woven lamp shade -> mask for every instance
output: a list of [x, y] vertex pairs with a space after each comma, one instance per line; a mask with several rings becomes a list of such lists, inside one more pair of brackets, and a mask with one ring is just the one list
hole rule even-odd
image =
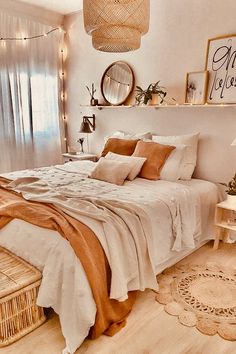
[[106, 52], [125, 52], [135, 50], [139, 48], [141, 43], [141, 36], [148, 32], [149, 27], [150, 7], [150, 0], [84, 0], [83, 2], [84, 24], [86, 32], [92, 36], [93, 47], [98, 50]]
[[236, 144], [236, 139], [230, 144], [233, 146], [235, 146]]

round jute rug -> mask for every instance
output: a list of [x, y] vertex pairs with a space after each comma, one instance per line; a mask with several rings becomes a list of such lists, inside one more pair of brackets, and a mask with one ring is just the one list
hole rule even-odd
[[156, 300], [165, 306], [165, 310], [169, 315], [177, 316], [181, 324], [190, 327], [195, 327], [204, 334], [211, 335], [219, 334], [222, 338], [232, 341], [236, 341], [236, 269], [228, 269], [213, 263], [208, 263], [204, 266], [196, 265], [187, 265], [175, 266], [167, 269], [161, 274], [156, 277], [159, 285], [159, 292], [157, 293]]

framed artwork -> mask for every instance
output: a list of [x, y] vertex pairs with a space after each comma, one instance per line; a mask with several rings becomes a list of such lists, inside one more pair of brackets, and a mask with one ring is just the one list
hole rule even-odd
[[206, 58], [206, 62], [205, 69], [209, 71], [209, 81], [207, 95], [207, 101], [209, 104], [232, 103], [236, 103], [236, 34], [225, 36], [210, 39], [208, 40], [208, 44]]
[[204, 104], [206, 101], [207, 84], [208, 80], [208, 72], [206, 71], [201, 71], [199, 72], [193, 72], [187, 73], [186, 80], [186, 86], [185, 103], [190, 104]]

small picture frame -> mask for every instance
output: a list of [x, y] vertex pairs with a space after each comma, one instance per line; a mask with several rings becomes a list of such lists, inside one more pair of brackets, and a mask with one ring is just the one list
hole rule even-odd
[[191, 72], [187, 73], [186, 80], [186, 85], [185, 102], [186, 104], [190, 104], [197, 105], [205, 104], [206, 100], [207, 87], [208, 81], [208, 71], [201, 71], [197, 72]]
[[209, 71], [209, 79], [207, 97], [207, 102], [210, 104], [236, 104], [236, 67], [235, 63], [236, 55], [236, 34], [232, 34], [209, 39], [207, 48], [205, 69]]

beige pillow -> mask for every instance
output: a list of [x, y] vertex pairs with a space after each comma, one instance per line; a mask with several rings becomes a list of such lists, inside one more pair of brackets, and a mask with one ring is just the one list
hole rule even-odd
[[153, 135], [153, 141], [154, 141], [160, 144], [166, 144], [174, 146], [176, 146], [180, 144], [186, 145], [184, 156], [181, 163], [181, 172], [180, 179], [186, 180], [190, 180], [194, 171], [196, 165], [197, 157], [197, 150], [199, 135], [199, 133], [193, 133], [191, 134], [183, 135], [169, 136], [165, 136]]
[[160, 172], [166, 160], [170, 154], [175, 148], [174, 146], [165, 145], [157, 144], [159, 143], [149, 142], [139, 141], [136, 146], [135, 150], [132, 156], [141, 157], [146, 157], [146, 160], [140, 172], [139, 177], [148, 179], [152, 180], [156, 180], [160, 178]]
[[182, 169], [182, 161], [184, 157], [185, 153], [186, 145], [177, 145], [173, 151], [171, 153], [165, 162], [165, 163], [160, 173], [160, 179], [163, 180], [171, 181], [175, 181], [179, 180], [181, 175]]
[[116, 153], [122, 155], [131, 156], [133, 153], [135, 149], [136, 145], [138, 141], [136, 138], [136, 140], [132, 140], [116, 138], [109, 138], [107, 141], [101, 154], [101, 157], [104, 157], [107, 153], [111, 151], [111, 152]]
[[124, 162], [128, 163], [131, 169], [130, 173], [129, 174], [127, 177], [127, 179], [131, 181], [136, 178], [140, 171], [143, 165], [147, 158], [129, 156], [121, 155], [110, 152], [105, 156], [105, 159]]
[[96, 165], [96, 166], [89, 176], [91, 178], [100, 180], [118, 185], [123, 185], [124, 182], [131, 170], [131, 167], [129, 163], [117, 161], [106, 159], [103, 157], [101, 157]]

